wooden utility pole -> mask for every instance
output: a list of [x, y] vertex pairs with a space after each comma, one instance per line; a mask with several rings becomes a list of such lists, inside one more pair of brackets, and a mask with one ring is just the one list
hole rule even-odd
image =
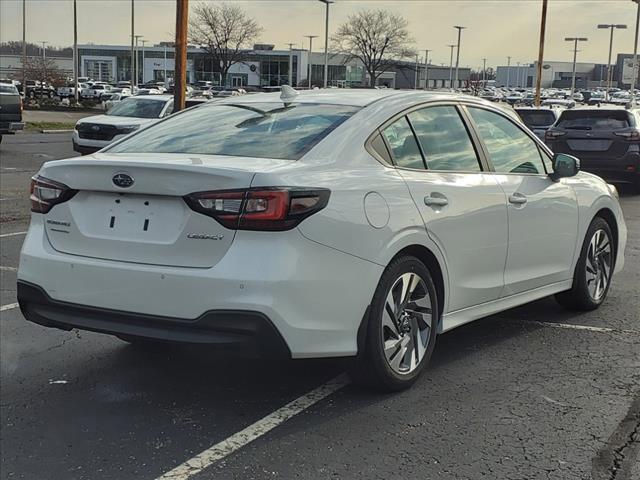
[[23, 4], [22, 21], [22, 94], [26, 99], [26, 64], [27, 58], [26, 35], [26, 0], [23, 0]]
[[545, 34], [546, 26], [547, 6], [548, 0], [543, 0], [540, 33], [539, 52], [538, 57], [536, 77], [535, 107], [540, 107], [541, 103], [541, 81], [543, 65], [544, 51]]
[[79, 101], [78, 80], [78, 69], [79, 65], [78, 56], [77, 30], [77, 4], [76, 0], [74, 0], [73, 5], [74, 31], [73, 59], [74, 65], [73, 64], [74, 85], [73, 89], [75, 102], [77, 105]]
[[185, 108], [186, 84], [187, 46], [188, 12], [188, 0], [176, 0], [176, 30], [175, 41], [174, 94], [174, 113]]

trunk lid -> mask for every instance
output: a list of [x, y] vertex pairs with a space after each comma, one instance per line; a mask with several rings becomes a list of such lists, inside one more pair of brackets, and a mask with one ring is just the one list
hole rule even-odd
[[[255, 171], [276, 167], [286, 161], [222, 156], [192, 156], [172, 154], [97, 154], [83, 159], [49, 162], [43, 166], [40, 175], [64, 184], [78, 192], [68, 201], [54, 206], [46, 216], [45, 227], [48, 239], [54, 249], [63, 253], [115, 261], [168, 266], [210, 268], [222, 259], [233, 242], [235, 231], [225, 228], [214, 219], [190, 209], [181, 197], [194, 192], [250, 188]], [[119, 174], [128, 175], [134, 183], [125, 188], [115, 186], [113, 178]]]

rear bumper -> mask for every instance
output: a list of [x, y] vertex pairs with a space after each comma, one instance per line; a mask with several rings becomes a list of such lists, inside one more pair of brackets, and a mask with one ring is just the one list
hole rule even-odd
[[21, 311], [26, 319], [40, 325], [68, 330], [75, 328], [120, 336], [140, 337], [154, 340], [214, 345], [218, 348], [230, 348], [251, 357], [290, 358], [291, 354], [285, 342], [269, 319], [261, 313], [246, 311], [207, 311], [194, 320], [149, 315], [85, 306], [54, 300], [40, 286], [18, 280], [17, 295]]
[[[31, 224], [21, 251], [18, 281], [40, 286], [52, 300], [92, 310], [123, 312], [151, 319], [187, 319], [182, 322], [195, 322], [212, 312], [256, 312], [268, 319], [283, 338], [293, 358], [337, 357], [355, 355], [357, 351], [357, 331], [384, 267], [308, 240], [297, 230], [276, 233], [239, 231], [225, 256], [213, 268], [174, 267], [105, 260], [61, 253], [53, 249], [44, 230], [44, 215], [32, 214]], [[101, 331], [114, 331], [113, 325], [92, 328]]]
[[587, 172], [595, 174], [609, 182], [614, 182], [635, 183], [639, 181], [640, 175], [640, 152], [634, 151], [629, 151], [622, 156], [618, 157], [597, 156], [593, 154], [586, 156], [576, 152], [561, 148], [558, 148], [553, 145], [549, 145], [552, 150], [557, 153], [564, 153], [576, 156], [580, 159], [580, 169]]
[[25, 126], [24, 122], [18, 121], [14, 122], [0, 122], [0, 133], [14, 133], [17, 131], [23, 130]]

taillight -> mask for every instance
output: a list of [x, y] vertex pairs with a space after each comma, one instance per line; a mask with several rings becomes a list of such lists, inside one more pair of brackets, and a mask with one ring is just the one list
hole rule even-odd
[[547, 130], [545, 134], [545, 140], [553, 140], [559, 137], [566, 135], [566, 132], [562, 131], [554, 130]]
[[624, 138], [625, 140], [632, 141], [636, 141], [640, 140], [640, 130], [634, 129], [633, 130], [615, 131], [612, 133], [615, 135]]
[[30, 190], [31, 212], [47, 214], [53, 206], [64, 202], [72, 198], [77, 192], [77, 190], [73, 190], [61, 183], [37, 175], [31, 178]]
[[278, 187], [274, 188], [254, 188], [246, 190], [199, 192], [184, 196], [185, 203], [193, 210], [213, 218], [228, 229], [249, 230], [280, 231], [292, 229], [306, 218], [321, 210], [327, 205], [331, 191], [327, 189], [316, 189]]

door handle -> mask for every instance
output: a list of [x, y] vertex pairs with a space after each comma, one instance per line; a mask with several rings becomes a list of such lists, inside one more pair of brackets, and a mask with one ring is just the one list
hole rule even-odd
[[510, 203], [517, 205], [522, 205], [527, 203], [527, 197], [524, 195], [517, 192], [511, 195], [510, 195], [508, 199]]
[[425, 205], [429, 206], [440, 207], [448, 205], [448, 200], [446, 197], [442, 196], [430, 196], [428, 195], [424, 197], [424, 201]]

